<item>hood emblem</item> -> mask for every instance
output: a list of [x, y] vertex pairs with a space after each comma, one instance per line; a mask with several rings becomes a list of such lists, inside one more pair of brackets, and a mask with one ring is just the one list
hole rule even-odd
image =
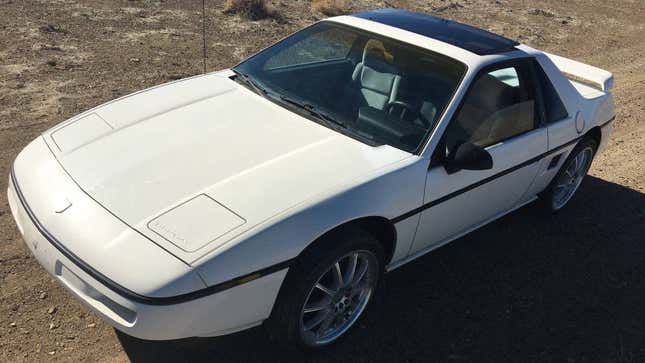
[[72, 204], [67, 198], [63, 197], [60, 198], [54, 201], [54, 211], [59, 214], [64, 212], [72, 206]]

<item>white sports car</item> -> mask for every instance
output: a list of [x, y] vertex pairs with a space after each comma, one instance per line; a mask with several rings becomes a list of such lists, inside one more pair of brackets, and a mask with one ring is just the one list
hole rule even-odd
[[326, 19], [292, 35], [227, 70], [181, 80], [132, 94], [88, 111], [45, 132], [22, 151], [13, 164], [8, 193], [12, 213], [28, 247], [44, 268], [77, 297], [118, 330], [137, 337], [157, 340], [225, 334], [263, 324], [276, 339], [306, 347], [322, 347], [337, 340], [357, 321], [373, 296], [382, 275], [538, 198], [553, 212], [564, 207], [577, 190], [596, 153], [608, 142], [614, 113], [611, 72], [540, 51], [477, 28], [431, 16], [397, 10], [380, 10]]

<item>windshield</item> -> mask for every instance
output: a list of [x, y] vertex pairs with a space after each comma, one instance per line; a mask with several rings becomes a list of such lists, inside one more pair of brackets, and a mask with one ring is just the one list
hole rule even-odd
[[466, 70], [465, 65], [449, 57], [382, 36], [332, 22], [322, 22], [305, 29], [287, 38], [241, 63], [234, 68], [240, 81], [245, 83], [255, 90], [293, 109], [298, 109], [320, 123], [371, 144], [386, 144], [411, 152], [418, 150], [451, 99]]

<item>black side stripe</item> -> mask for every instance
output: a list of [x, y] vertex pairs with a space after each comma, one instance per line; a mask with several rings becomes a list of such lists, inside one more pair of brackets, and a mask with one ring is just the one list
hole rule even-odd
[[[120, 296], [135, 302], [151, 305], [169, 305], [183, 303], [220, 292], [246, 283], [287, 268], [294, 262], [295, 258], [284, 261], [267, 267], [209, 287], [189, 293], [168, 297], [151, 297], [139, 294], [128, 289], [117, 283], [90, 266], [68, 249], [45, 229], [26, 202], [15, 176], [14, 165], [11, 166], [11, 180], [21, 204], [37, 229], [57, 250], [87, 274]], [[491, 181], [533, 163], [578, 141], [580, 137], [532, 159], [457, 191], [433, 201], [393, 219], [392, 223], [397, 223], [425, 210]], [[600, 126], [601, 128], [614, 121], [615, 117]]]
[[238, 277], [203, 289], [188, 293], [169, 297], [151, 297], [139, 294], [128, 289], [117, 283], [90, 266], [68, 249], [52, 235], [47, 231], [37, 218], [25, 200], [15, 176], [13, 165], [12, 164], [11, 175], [11, 179], [20, 202], [35, 226], [42, 235], [62, 254], [87, 274], [119, 295], [129, 300], [140, 303], [150, 305], [168, 305], [186, 302], [217, 293], [246, 283], [267, 275], [280, 271], [289, 267], [295, 259], [291, 259]]
[[[419, 213], [460, 195], [469, 191], [522, 168], [535, 163], [546, 157], [559, 151], [564, 148], [576, 143], [585, 136], [580, 136], [566, 143], [548, 151], [542, 154], [489, 177], [439, 198], [429, 202], [419, 207], [390, 220], [394, 223], [398, 223]], [[601, 126], [602, 127], [613, 121], [614, 117]]]

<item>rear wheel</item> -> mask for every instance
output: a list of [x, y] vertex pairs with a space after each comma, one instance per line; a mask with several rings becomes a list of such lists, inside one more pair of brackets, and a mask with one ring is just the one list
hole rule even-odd
[[266, 325], [272, 337], [284, 343], [297, 345], [306, 348], [317, 348], [329, 345], [344, 335], [358, 320], [374, 296], [383, 269], [383, 253], [380, 244], [368, 234], [360, 230], [353, 229], [326, 237], [310, 250], [305, 252], [296, 265], [291, 268], [280, 293], [271, 317]]
[[557, 212], [566, 206], [578, 189], [584, 178], [587, 174], [597, 150], [597, 142], [593, 139], [589, 138], [584, 140], [576, 146], [562, 166], [560, 170], [553, 180], [541, 196], [546, 208], [554, 212]]

